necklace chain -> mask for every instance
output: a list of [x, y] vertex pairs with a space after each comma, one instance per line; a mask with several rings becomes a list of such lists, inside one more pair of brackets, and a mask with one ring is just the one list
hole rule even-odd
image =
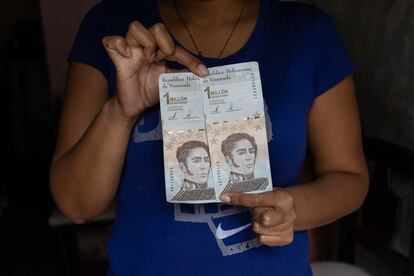
[[[244, 13], [247, 0], [243, 0], [243, 6], [239, 16], [237, 20], [233, 26], [231, 31], [228, 36], [221, 50], [217, 56], [217, 59], [221, 57], [229, 42], [235, 30], [240, 22], [242, 18]], [[181, 21], [185, 28], [195, 48], [199, 55], [200, 56], [202, 56], [202, 53], [199, 48], [195, 40], [188, 27], [188, 26], [178, 8], [177, 7], [176, 0], [173, 0], [173, 4], [176, 12]]]

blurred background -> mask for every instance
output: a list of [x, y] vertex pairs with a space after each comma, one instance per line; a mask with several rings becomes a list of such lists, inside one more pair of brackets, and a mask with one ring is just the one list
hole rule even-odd
[[[66, 57], [82, 18], [90, 7], [100, 1], [96, 0], [16, 0], [3, 3], [0, 16], [0, 81], [3, 94], [3, 116], [5, 155], [3, 170], [3, 179], [0, 183], [0, 275], [104, 275], [106, 270], [106, 239], [110, 232], [114, 211], [113, 207], [100, 217], [83, 225], [73, 225], [62, 216], [55, 207], [48, 188], [48, 170], [54, 146], [67, 65]], [[311, 231], [312, 251], [312, 261], [329, 261], [344, 262], [357, 265], [372, 275], [414, 275], [414, 40], [414, 0], [309, 0], [304, 2], [315, 3], [331, 14], [357, 66], [355, 77], [363, 129], [365, 151], [368, 159], [371, 177], [370, 193], [363, 207], [357, 212], [333, 224]]]

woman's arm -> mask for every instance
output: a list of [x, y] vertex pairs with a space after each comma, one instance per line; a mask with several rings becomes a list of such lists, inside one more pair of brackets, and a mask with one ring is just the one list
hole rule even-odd
[[315, 101], [309, 115], [309, 128], [308, 143], [317, 179], [311, 182], [283, 189], [277, 189], [271, 192], [253, 195], [234, 193], [226, 194], [220, 198], [225, 202], [231, 204], [252, 207], [253, 227], [262, 243], [269, 245], [284, 245], [292, 242], [294, 230], [304, 230], [314, 228], [331, 222], [358, 209], [365, 199], [368, 189], [368, 173], [363, 152], [359, 115], [355, 96], [353, 78], [348, 77], [330, 90], [318, 97]]
[[126, 36], [110, 36], [103, 38], [102, 42], [115, 67], [116, 75], [116, 94], [108, 100], [107, 91], [107, 81], [99, 71], [87, 65], [78, 63], [71, 63], [69, 71], [57, 145], [52, 162], [50, 174], [50, 185], [55, 201], [63, 213], [74, 222], [81, 223], [102, 213], [111, 202], [117, 190], [124, 161], [126, 149], [132, 128], [136, 120], [145, 109], [159, 102], [158, 78], [161, 73], [172, 72], [165, 64], [166, 60], [176, 61], [183, 65], [192, 72], [200, 76], [205, 76], [208, 72], [206, 67], [199, 60], [183, 49], [175, 46], [173, 40], [164, 25], [159, 23], [147, 29], [139, 21], [135, 21], [130, 24]]
[[82, 223], [87, 219], [99, 215], [112, 201], [117, 189], [127, 144], [133, 124], [133, 120], [123, 117], [112, 101], [108, 100], [107, 87], [107, 81], [99, 71], [88, 65], [74, 62], [69, 65], [65, 94], [59, 128], [57, 143], [52, 162], [50, 173], [50, 187], [56, 203], [64, 214], [73, 221], [77, 223]]
[[296, 213], [295, 230], [301, 230], [314, 228], [331, 222], [358, 209], [363, 202], [368, 191], [368, 172], [362, 146], [361, 128], [358, 109], [354, 89], [353, 77], [349, 77], [316, 99], [309, 115], [308, 145], [312, 158], [313, 167], [317, 177], [316, 181], [286, 189], [294, 196]]

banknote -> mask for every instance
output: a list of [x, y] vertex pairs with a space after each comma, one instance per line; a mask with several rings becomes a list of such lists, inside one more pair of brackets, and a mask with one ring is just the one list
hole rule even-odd
[[213, 177], [216, 195], [226, 192], [257, 192], [268, 191], [272, 189], [272, 182], [268, 151], [263, 98], [258, 63], [252, 62], [213, 68], [210, 71], [209, 78], [201, 79], [200, 88], [204, 93], [202, 99], [205, 118], [207, 139], [209, 146]]
[[166, 193], [168, 202], [197, 203], [219, 202], [219, 195], [224, 192], [245, 192], [250, 193], [268, 191], [272, 189], [272, 183], [268, 151], [263, 100], [259, 69], [257, 62], [250, 62], [209, 68], [209, 76], [200, 78], [190, 73], [161, 74], [159, 80], [161, 113], [163, 134]]
[[214, 184], [211, 172], [210, 154], [206, 135], [204, 114], [202, 106], [202, 95], [199, 91], [199, 78], [192, 74], [188, 73], [181, 73], [177, 74], [162, 74], [159, 79], [160, 101], [160, 106], [162, 125], [164, 152], [164, 166], [166, 189], [166, 197], [168, 202], [194, 203], [204, 203], [217, 201], [215, 193]]

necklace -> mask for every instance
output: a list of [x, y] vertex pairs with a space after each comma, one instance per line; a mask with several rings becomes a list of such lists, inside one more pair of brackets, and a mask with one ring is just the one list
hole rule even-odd
[[[243, 0], [243, 6], [239, 16], [232, 28], [232, 29], [227, 38], [221, 50], [217, 56], [217, 59], [221, 57], [229, 42], [235, 30], [240, 22], [242, 18], [244, 13], [247, 0]], [[177, 14], [186, 30], [186, 31], [190, 38], [199, 56], [202, 56], [202, 53], [199, 48], [195, 40], [188, 27], [188, 26], [178, 8], [177, 7], [176, 0], [171, 1], [173, 2], [174, 8]]]

